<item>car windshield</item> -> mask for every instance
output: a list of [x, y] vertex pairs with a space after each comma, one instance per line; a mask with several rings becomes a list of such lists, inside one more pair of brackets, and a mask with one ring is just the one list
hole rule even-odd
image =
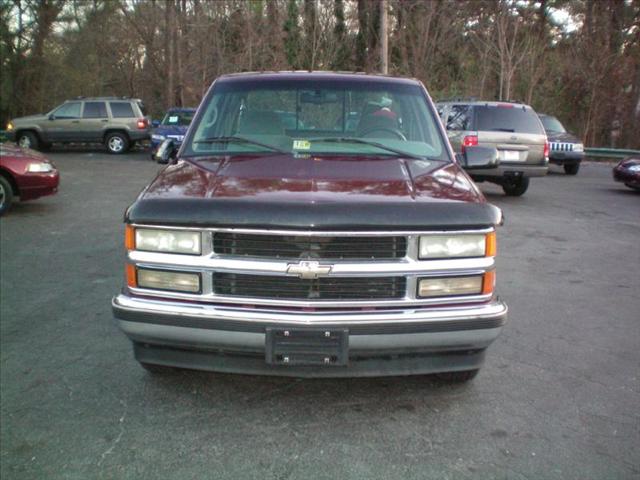
[[511, 132], [535, 134], [544, 134], [537, 116], [531, 108], [512, 104], [493, 105], [479, 106], [476, 109], [476, 129], [480, 131], [494, 131]]
[[546, 131], [553, 132], [565, 133], [566, 130], [559, 120], [556, 117], [544, 115], [545, 116], [539, 116]]
[[189, 126], [194, 116], [195, 112], [189, 111], [172, 111], [167, 113], [161, 123], [161, 125], [170, 126]]
[[308, 79], [304, 80], [225, 81], [215, 86], [212, 92], [205, 100], [204, 110], [183, 152], [183, 156], [223, 155], [239, 153], [273, 153], [279, 151], [301, 155], [308, 154], [401, 156], [449, 160], [435, 117], [420, 86], [401, 83], [356, 81], [332, 81]]

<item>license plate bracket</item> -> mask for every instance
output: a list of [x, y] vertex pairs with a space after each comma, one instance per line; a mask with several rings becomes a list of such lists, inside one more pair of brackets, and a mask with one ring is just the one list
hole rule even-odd
[[323, 366], [327, 367], [338, 366], [346, 366], [348, 362], [348, 329], [322, 328], [266, 328], [265, 360], [268, 364], [288, 366]]

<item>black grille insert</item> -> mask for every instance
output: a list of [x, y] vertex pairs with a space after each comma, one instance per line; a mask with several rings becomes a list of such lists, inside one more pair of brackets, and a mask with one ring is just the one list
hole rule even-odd
[[271, 276], [225, 273], [215, 272], [213, 276], [213, 290], [215, 294], [231, 296], [270, 299], [327, 300], [359, 300], [382, 299], [398, 299], [404, 297], [406, 288], [406, 277], [323, 277], [311, 280], [290, 276]]
[[372, 260], [401, 258], [406, 255], [407, 241], [405, 236], [380, 236], [342, 237], [275, 235], [242, 234], [236, 233], [219, 232], [214, 234], [213, 241], [213, 249], [215, 253], [222, 255], [275, 258], [298, 259], [347, 259]]

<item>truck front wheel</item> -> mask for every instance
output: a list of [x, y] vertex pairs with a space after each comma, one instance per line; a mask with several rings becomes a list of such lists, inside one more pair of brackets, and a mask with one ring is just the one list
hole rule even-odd
[[37, 136], [33, 132], [29, 131], [19, 133], [16, 139], [16, 143], [22, 148], [33, 149], [38, 149], [39, 145], [39, 141]]

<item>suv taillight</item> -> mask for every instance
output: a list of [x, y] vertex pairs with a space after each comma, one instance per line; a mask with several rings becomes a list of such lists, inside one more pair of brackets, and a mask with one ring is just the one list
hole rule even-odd
[[140, 129], [144, 129], [148, 128], [148, 121], [146, 118], [142, 118], [137, 121], [137, 128]]
[[461, 154], [465, 152], [465, 148], [469, 146], [477, 146], [478, 144], [478, 138], [475, 134], [470, 136], [465, 136], [462, 142], [461, 150]]
[[545, 141], [544, 150], [544, 156], [547, 160], [549, 158], [550, 150], [550, 145], [548, 141]]

